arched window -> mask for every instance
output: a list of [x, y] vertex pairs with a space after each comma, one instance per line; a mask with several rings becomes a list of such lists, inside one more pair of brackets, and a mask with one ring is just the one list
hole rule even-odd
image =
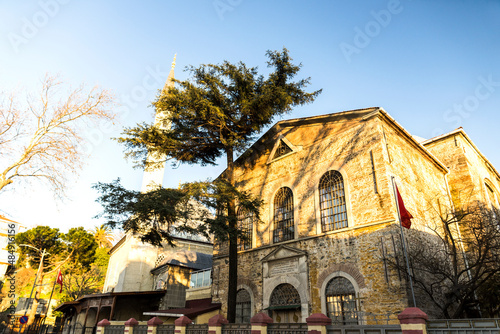
[[353, 284], [345, 277], [338, 276], [331, 279], [327, 285], [325, 295], [326, 300], [327, 314], [332, 320], [332, 324], [358, 324], [358, 317], [356, 303], [356, 293]]
[[292, 285], [287, 283], [284, 283], [279, 285], [275, 288], [271, 294], [270, 301], [270, 305], [269, 309], [279, 309], [300, 308], [301, 301], [300, 296], [298, 292]]
[[236, 303], [236, 317], [235, 322], [238, 323], [250, 323], [251, 313], [251, 299], [250, 295], [247, 290], [242, 289], [237, 292]]
[[240, 207], [237, 214], [238, 222], [238, 227], [241, 233], [241, 237], [238, 241], [238, 251], [252, 248], [252, 236], [254, 217], [255, 217], [254, 213], [245, 209]]
[[279, 189], [275, 196], [274, 201], [274, 219], [273, 242], [274, 243], [290, 240], [294, 239], [295, 234], [294, 225], [294, 217], [293, 194], [291, 189], [287, 187], [282, 187], [284, 188]]
[[320, 206], [322, 231], [325, 232], [344, 228], [348, 226], [344, 186], [342, 175], [337, 171], [329, 171], [321, 177], [319, 184], [319, 197]]
[[491, 207], [492, 207], [495, 213], [495, 214], [500, 210], [500, 206], [499, 201], [492, 187], [486, 183], [485, 183]]

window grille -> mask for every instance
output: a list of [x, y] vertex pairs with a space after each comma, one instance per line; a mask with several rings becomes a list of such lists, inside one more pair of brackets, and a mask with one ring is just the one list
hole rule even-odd
[[236, 303], [236, 317], [235, 322], [238, 323], [250, 323], [251, 313], [251, 299], [250, 295], [247, 290], [242, 289], [237, 292]]
[[293, 307], [300, 308], [301, 300], [298, 292], [292, 285], [287, 283], [284, 283], [279, 285], [275, 288], [271, 294], [270, 301], [270, 309], [278, 309], [282, 308], [285, 309]]
[[240, 207], [237, 214], [238, 220], [238, 226], [242, 237], [238, 241], [238, 251], [252, 248], [252, 236], [254, 217], [254, 213], [244, 209], [244, 208]]
[[282, 187], [277, 193], [274, 200], [274, 220], [273, 243], [275, 243], [294, 239], [295, 234], [294, 227], [294, 221], [293, 194], [290, 188], [286, 187]]
[[158, 255], [158, 256], [155, 262], [155, 267], [158, 267], [165, 258], [165, 254], [161, 253], [163, 254]]
[[344, 277], [334, 277], [328, 284], [326, 288], [326, 298], [327, 314], [332, 320], [333, 324], [345, 324], [357, 325], [358, 323], [356, 300], [356, 295], [354, 287], [348, 279]]
[[323, 175], [320, 180], [319, 185], [320, 207], [322, 231], [325, 232], [344, 228], [348, 226], [344, 186], [342, 175], [337, 171], [329, 171]]
[[285, 155], [294, 151], [281, 139], [280, 138], [279, 144], [277, 148], [273, 157], [273, 159], [275, 159]]

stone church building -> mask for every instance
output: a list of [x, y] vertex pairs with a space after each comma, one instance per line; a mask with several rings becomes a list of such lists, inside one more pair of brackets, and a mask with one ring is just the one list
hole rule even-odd
[[[429, 224], [440, 221], [439, 212], [464, 204], [466, 194], [498, 208], [500, 175], [475, 146], [462, 129], [426, 141], [410, 134], [381, 108], [369, 108], [311, 117], [280, 121], [262, 136], [249, 150], [236, 160], [235, 175], [237, 186], [264, 201], [260, 214], [261, 223], [242, 210], [238, 210], [239, 223], [247, 236], [239, 242], [238, 268], [237, 321], [246, 322], [258, 312], [268, 312], [275, 322], [304, 322], [310, 314], [320, 312], [332, 318], [334, 323], [355, 324], [369, 323], [372, 318], [394, 318], [405, 308], [412, 305], [406, 279], [388, 265], [387, 257], [401, 253], [400, 227], [393, 183], [397, 185], [406, 207], [413, 216], [411, 229], [430, 233]], [[212, 299], [222, 304], [222, 314], [226, 313], [228, 277], [228, 244], [217, 244], [214, 251], [212, 281]], [[417, 305], [432, 316], [434, 310]]]

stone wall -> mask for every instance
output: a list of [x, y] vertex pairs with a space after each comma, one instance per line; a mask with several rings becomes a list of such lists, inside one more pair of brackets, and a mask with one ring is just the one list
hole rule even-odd
[[490, 205], [490, 200], [485, 183], [492, 188], [498, 200], [500, 193], [500, 177], [494, 168], [482, 155], [473, 144], [461, 128], [447, 135], [426, 142], [425, 146], [449, 168], [450, 172], [448, 178], [451, 193], [454, 203], [457, 208], [463, 207], [478, 201]]
[[[326, 312], [324, 293], [326, 284], [332, 277], [341, 276], [348, 278], [356, 288], [359, 308], [365, 313], [384, 314], [393, 317], [408, 305], [406, 285], [403, 279], [384, 262], [383, 253], [399, 252], [399, 227], [391, 176], [397, 179], [403, 197], [414, 217], [416, 226], [423, 229], [426, 222], [436, 220], [436, 212], [428, 209], [428, 201], [440, 197], [448, 203], [445, 180], [446, 169], [430, 155], [382, 111], [372, 116], [373, 109], [310, 122], [280, 122], [252, 147], [252, 152], [237, 160], [235, 175], [238, 186], [263, 200], [261, 215], [262, 223], [253, 228], [253, 249], [239, 252], [238, 287], [252, 292], [253, 315], [261, 311], [269, 304], [270, 292], [277, 283], [289, 283], [296, 287], [307, 302], [306, 314]], [[320, 178], [329, 170], [337, 170], [343, 175], [348, 215], [348, 228], [323, 233], [321, 226], [318, 185]], [[277, 191], [285, 186], [292, 190], [294, 198], [295, 240], [272, 244], [273, 218], [273, 199]], [[219, 244], [214, 253], [213, 292], [214, 302], [221, 302], [223, 315], [226, 311], [228, 267], [227, 248]], [[267, 277], [265, 265], [271, 256], [283, 251], [288, 246], [288, 254], [282, 259], [305, 256], [306, 260], [306, 283], [302, 281], [300, 262], [297, 268], [291, 266], [289, 271], [275, 277]], [[294, 151], [274, 160], [272, 154], [280, 138], [285, 138]]]

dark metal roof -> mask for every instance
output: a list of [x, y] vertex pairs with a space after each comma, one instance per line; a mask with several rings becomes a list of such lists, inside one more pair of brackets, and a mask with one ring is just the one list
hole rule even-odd
[[186, 301], [186, 308], [171, 309], [145, 312], [142, 314], [147, 315], [161, 316], [174, 317], [186, 316], [192, 319], [197, 316], [211, 311], [217, 310], [221, 308], [221, 303], [212, 303], [211, 298], [202, 299]]
[[186, 250], [180, 250], [178, 251], [165, 253], [165, 258], [160, 262], [158, 266], [151, 270], [152, 273], [163, 267], [172, 265], [184, 267], [196, 270], [208, 269], [212, 267], [212, 255]]

